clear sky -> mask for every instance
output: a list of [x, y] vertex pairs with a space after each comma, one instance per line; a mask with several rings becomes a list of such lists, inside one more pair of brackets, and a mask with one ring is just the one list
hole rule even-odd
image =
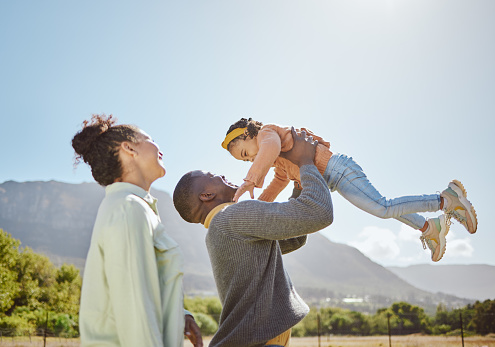
[[[220, 145], [230, 124], [242, 117], [252, 117], [263, 122], [307, 127], [331, 142], [332, 151], [352, 155], [381, 193], [388, 197], [412, 194], [428, 194], [442, 191], [453, 177], [462, 180], [479, 215], [478, 234], [470, 235], [455, 221], [448, 236], [447, 251], [440, 264], [495, 264], [493, 206], [493, 174], [495, 170], [495, 0], [381, 0], [297, 1], [288, 0], [131, 1], [43, 1], [1, 1], [0, 11], [0, 182], [51, 180], [73, 183], [93, 181], [89, 170], [82, 164], [74, 171], [71, 138], [93, 113], [113, 114], [122, 123], [134, 123], [150, 134], [164, 152], [167, 175], [155, 183], [153, 187], [172, 193], [177, 181], [187, 170], [202, 169], [224, 174], [234, 183], [241, 183], [250, 164], [234, 160]], [[332, 241], [354, 245], [373, 260], [383, 265], [431, 264], [429, 252], [422, 249], [418, 232], [394, 220], [381, 220], [358, 209], [334, 193], [335, 223], [323, 232]], [[290, 194], [289, 188], [278, 199], [283, 202]]]

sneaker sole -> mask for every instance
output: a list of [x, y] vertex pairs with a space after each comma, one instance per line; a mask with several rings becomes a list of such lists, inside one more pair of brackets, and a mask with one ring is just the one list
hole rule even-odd
[[442, 229], [439, 233], [439, 239], [440, 253], [437, 259], [431, 259], [435, 262], [437, 262], [442, 259], [443, 255], [445, 254], [446, 248], [446, 237], [449, 231], [449, 226], [445, 219], [444, 215], [438, 216], [440, 220], [441, 218]]
[[[466, 212], [467, 225], [468, 232], [472, 234], [476, 233], [477, 229], [477, 216], [476, 212], [474, 208], [467, 198], [467, 192], [465, 188], [462, 183], [458, 180], [453, 180], [449, 185], [450, 188], [455, 191], [458, 196], [461, 203], [465, 206], [469, 208]], [[462, 221], [458, 219], [455, 213], [453, 215], [456, 220], [458, 220], [463, 225]]]

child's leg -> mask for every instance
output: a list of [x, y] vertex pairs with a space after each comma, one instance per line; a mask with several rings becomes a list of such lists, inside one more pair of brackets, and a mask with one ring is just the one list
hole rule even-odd
[[431, 251], [432, 261], [439, 261], [445, 252], [446, 242], [445, 237], [449, 231], [449, 226], [445, 218], [436, 218], [427, 220], [415, 212], [434, 212], [439, 210], [441, 206], [441, 198], [439, 194], [412, 196], [407, 196], [391, 199], [384, 198], [369, 181], [361, 168], [352, 158], [339, 154], [334, 154], [331, 159], [324, 174], [324, 178], [332, 192], [337, 190], [344, 198], [362, 210], [381, 218], [394, 218], [413, 228], [423, 232], [421, 239], [424, 248], [428, 247]]
[[334, 154], [330, 160], [324, 175], [330, 189], [333, 191], [337, 190], [344, 198], [362, 210], [380, 218], [394, 218], [416, 229], [421, 229], [425, 223], [425, 218], [417, 214], [417, 212], [434, 212], [439, 210], [441, 201], [440, 194], [406, 196], [390, 199], [384, 198], [370, 182], [360, 166], [350, 157], [339, 154]]

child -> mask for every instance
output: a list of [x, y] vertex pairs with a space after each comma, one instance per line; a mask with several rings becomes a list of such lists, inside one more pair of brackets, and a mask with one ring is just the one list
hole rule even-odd
[[[383, 197], [368, 180], [361, 167], [349, 156], [330, 152], [330, 143], [303, 127], [299, 131], [304, 131], [318, 141], [315, 159], [315, 164], [331, 191], [337, 191], [346, 199], [359, 208], [380, 218], [394, 218], [423, 233], [420, 238], [424, 249], [430, 248], [432, 260], [436, 262], [442, 258], [446, 247], [446, 236], [449, 230], [451, 216], [455, 218], [472, 234], [477, 231], [477, 217], [474, 207], [466, 198], [467, 194], [462, 184], [457, 180], [451, 181], [446, 189], [441, 194], [406, 196], [390, 199]], [[292, 148], [293, 141], [290, 128], [271, 124], [264, 125], [260, 122], [243, 118], [230, 126], [222, 146], [229, 151], [235, 159], [253, 162], [244, 181], [235, 194], [234, 202], [248, 190], [254, 199], [253, 189], [263, 187], [264, 179], [270, 168], [274, 167], [274, 178], [258, 199], [271, 202], [287, 185], [292, 179], [295, 187], [292, 197], [297, 197], [300, 189], [299, 168], [286, 159], [279, 157], [280, 152], [286, 152]], [[445, 211], [440, 217], [427, 219], [416, 213], [421, 212], [434, 212], [440, 210]]]

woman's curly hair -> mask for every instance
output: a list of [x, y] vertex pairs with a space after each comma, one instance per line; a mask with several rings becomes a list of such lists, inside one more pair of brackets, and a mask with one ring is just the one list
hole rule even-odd
[[72, 146], [76, 154], [74, 166], [77, 166], [81, 159], [91, 167], [92, 175], [97, 182], [102, 186], [106, 186], [113, 183], [122, 176], [123, 171], [121, 162], [119, 158], [119, 148], [122, 142], [128, 141], [134, 143], [138, 143], [139, 128], [133, 125], [115, 125], [117, 119], [110, 115], [93, 115], [90, 121], [85, 120], [82, 125], [82, 129], [72, 138]]
[[256, 121], [251, 118], [247, 119], [242, 117], [240, 120], [230, 126], [226, 134], [227, 136], [232, 130], [239, 128], [247, 128], [244, 134], [239, 136], [235, 138], [228, 144], [227, 149], [230, 150], [230, 146], [235, 142], [240, 139], [245, 139], [248, 137], [253, 138], [257, 136], [259, 131], [263, 125], [262, 122]]

